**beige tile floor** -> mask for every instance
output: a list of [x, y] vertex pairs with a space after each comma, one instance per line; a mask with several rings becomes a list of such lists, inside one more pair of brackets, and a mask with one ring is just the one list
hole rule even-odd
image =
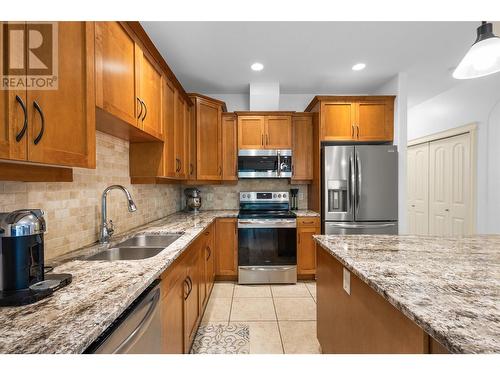
[[294, 285], [240, 285], [229, 282], [219, 282], [215, 284], [202, 321], [206, 323], [211, 322], [237, 322], [248, 324], [250, 332], [250, 354], [312, 354], [321, 352], [319, 344], [316, 338], [316, 283], [312, 281], [300, 282]]

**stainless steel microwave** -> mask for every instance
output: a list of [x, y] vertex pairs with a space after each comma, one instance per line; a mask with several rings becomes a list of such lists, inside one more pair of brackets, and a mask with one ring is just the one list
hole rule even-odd
[[238, 178], [292, 178], [292, 150], [288, 149], [284, 150], [239, 150], [238, 155]]

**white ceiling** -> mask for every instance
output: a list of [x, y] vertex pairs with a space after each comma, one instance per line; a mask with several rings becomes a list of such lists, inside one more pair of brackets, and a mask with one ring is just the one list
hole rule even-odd
[[[451, 73], [475, 39], [478, 22], [150, 22], [141, 22], [143, 26], [182, 84], [188, 91], [217, 94], [248, 93], [249, 82], [279, 82], [281, 93], [313, 94], [318, 93], [345, 94], [368, 93], [377, 88], [399, 72], [407, 72], [409, 83], [409, 106], [415, 105], [459, 83], [451, 77]], [[250, 71], [250, 65], [256, 61], [262, 62], [266, 68], [260, 72]], [[350, 67], [357, 62], [363, 62], [368, 65], [364, 71], [353, 72]]]

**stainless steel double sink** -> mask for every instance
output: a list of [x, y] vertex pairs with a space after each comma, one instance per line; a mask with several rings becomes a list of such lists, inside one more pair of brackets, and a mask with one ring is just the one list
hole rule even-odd
[[124, 241], [111, 248], [105, 250], [84, 259], [86, 260], [105, 260], [109, 261], [124, 260], [139, 260], [149, 258], [155, 256], [183, 235], [180, 233], [170, 233], [168, 234], [155, 235], [153, 234], [143, 234], [135, 236]]

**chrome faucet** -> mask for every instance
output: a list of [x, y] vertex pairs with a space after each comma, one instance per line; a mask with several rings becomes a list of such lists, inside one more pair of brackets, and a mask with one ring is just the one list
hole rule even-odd
[[136, 206], [132, 198], [130, 193], [124, 186], [120, 185], [111, 185], [105, 189], [102, 195], [102, 208], [101, 212], [102, 220], [100, 230], [99, 243], [108, 243], [110, 238], [114, 231], [114, 226], [112, 220], [107, 221], [107, 193], [111, 190], [118, 189], [124, 192], [127, 198], [128, 208], [129, 212], [133, 212], [137, 210]]

